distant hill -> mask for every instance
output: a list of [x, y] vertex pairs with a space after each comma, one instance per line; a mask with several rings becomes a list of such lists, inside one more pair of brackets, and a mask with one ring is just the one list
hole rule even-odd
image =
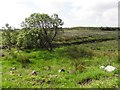
[[[81, 29], [84, 30], [82, 29], [89, 30], [97, 30], [110, 31], [114, 31], [118, 30], [118, 27], [85, 27], [82, 26], [78, 27], [72, 27], [68, 28], [70, 27], [64, 28], [63, 29], [75, 30], [79, 30]], [[0, 29], [0, 31], [3, 31], [3, 29]], [[17, 29], [15, 30], [19, 30], [21, 29]]]
[[97, 30], [110, 31], [114, 31], [118, 30], [118, 27], [72, 27], [70, 28], [63, 28], [63, 29], [76, 30], [84, 29], [87, 30]]

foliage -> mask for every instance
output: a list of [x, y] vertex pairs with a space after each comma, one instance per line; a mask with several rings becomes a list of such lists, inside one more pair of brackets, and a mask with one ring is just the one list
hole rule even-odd
[[[79, 43], [75, 43], [71, 45], [72, 41], [75, 42], [81, 42], [78, 40], [84, 41], [95, 40], [112, 39], [110, 38], [116, 39], [117, 36], [116, 31], [107, 31], [77, 30], [67, 31], [62, 35], [57, 37], [58, 39], [61, 38], [65, 43], [68, 39], [69, 44], [68, 45], [70, 46], [66, 46], [63, 43], [64, 47], [55, 48], [53, 52], [48, 52], [47, 50], [37, 49], [38, 48], [45, 48], [45, 46], [43, 46], [48, 44], [45, 40], [44, 45], [43, 45], [41, 41], [44, 37], [40, 35], [44, 32], [43, 28], [39, 29], [40, 28], [33, 28], [33, 26], [27, 27], [22, 29], [18, 31], [14, 31], [14, 29], [11, 29], [9, 25], [7, 25], [7, 30], [9, 31], [3, 31], [3, 38], [4, 42], [3, 43], [7, 45], [13, 46], [14, 44], [21, 48], [27, 48], [16, 52], [16, 48], [12, 48], [13, 53], [12, 51], [10, 55], [9, 56], [6, 50], [7, 49], [3, 49], [4, 57], [0, 57], [2, 58], [0, 62], [2, 65], [2, 70], [0, 68], [0, 75], [2, 71], [2, 89], [3, 88], [17, 88], [15, 87], [22, 88], [118, 88], [119, 81], [118, 80], [120, 69], [119, 71], [118, 56], [118, 44], [117, 40], [104, 41], [100, 42], [90, 42], [85, 44]], [[115, 71], [111, 72], [107, 72], [103, 69], [99, 69], [102, 65], [104, 66], [111, 65], [115, 67]], [[35, 75], [30, 75], [33, 70], [38, 74]], [[53, 28], [49, 29], [48, 29], [48, 35], [50, 33], [49, 30], [52, 30]], [[59, 72], [62, 68], [65, 72]], [[5, 38], [9, 36], [10, 38]], [[34, 49], [29, 49], [31, 48], [36, 48]], [[45, 30], [47, 30], [46, 27]]]
[[11, 51], [11, 47], [15, 45], [16, 45], [17, 41], [16, 42], [17, 34], [18, 34], [15, 28], [13, 28], [8, 24], [6, 24], [4, 28], [3, 26], [2, 37], [2, 44], [7, 46], [8, 50]]
[[59, 18], [57, 14], [55, 14], [51, 16], [50, 16], [47, 14], [34, 13], [32, 14], [27, 18], [26, 17], [24, 23], [23, 21], [21, 26], [23, 27], [22, 29], [18, 30], [13, 29], [9, 24], [5, 24], [7, 25], [3, 28], [2, 36], [3, 34], [3, 44], [9, 47], [10, 49], [13, 45], [14, 46], [20, 49], [21, 48], [28, 48], [26, 49], [35, 48], [45, 48], [50, 51], [52, 51], [53, 47], [52, 48], [52, 43], [55, 38], [59, 33], [62, 29], [62, 27], [59, 27], [63, 25], [63, 23], [61, 19]]
[[[52, 15], [51, 17], [46, 14], [44, 14], [34, 13], [29, 16], [31, 17], [26, 18], [24, 23], [23, 21], [22, 23], [22, 27], [24, 27], [24, 29], [29, 30], [36, 30], [38, 31], [37, 35], [38, 34], [37, 37], [34, 36], [36, 38], [32, 40], [35, 40], [34, 44], [40, 45], [39, 48], [42, 44], [43, 47], [50, 51], [52, 50], [52, 42], [58, 33], [60, 29], [59, 25], [60, 26], [64, 24], [63, 23], [61, 19], [59, 18], [57, 14]], [[31, 34], [33, 35], [36, 35], [33, 31]], [[28, 36], [24, 35], [28, 38], [29, 38], [29, 36]], [[31, 31], [29, 32], [28, 30], [29, 34]], [[37, 44], [36, 42], [37, 42], [39, 42]], [[32, 37], [31, 35], [30, 38], [31, 37]], [[26, 45], [25, 46], [26, 48]]]
[[101, 27], [98, 29], [105, 31], [117, 31], [118, 29], [118, 28], [106, 27]]
[[26, 48], [29, 49], [35, 47], [37, 44], [38, 46], [37, 39], [38, 31], [34, 30], [30, 30], [24, 31], [26, 30], [22, 30], [18, 32], [20, 33], [19, 34], [17, 38], [17, 46], [22, 48]]

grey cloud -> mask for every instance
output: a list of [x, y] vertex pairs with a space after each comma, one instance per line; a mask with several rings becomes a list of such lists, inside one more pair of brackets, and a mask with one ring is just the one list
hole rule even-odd
[[97, 3], [94, 7], [93, 9], [97, 11], [105, 11], [109, 9], [116, 8], [117, 10], [117, 2], [110, 2], [106, 3]]

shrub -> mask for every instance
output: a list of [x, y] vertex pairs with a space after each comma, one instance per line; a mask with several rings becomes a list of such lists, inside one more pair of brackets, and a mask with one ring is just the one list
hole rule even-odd
[[30, 58], [29, 60], [29, 56], [21, 54], [18, 54], [17, 57], [17, 61], [21, 63], [24, 68], [27, 64], [31, 63]]
[[72, 59], [86, 58], [92, 58], [93, 54], [94, 55], [92, 51], [89, 49], [85, 48], [81, 48], [74, 46], [67, 48], [66, 53], [67, 51], [68, 56]]

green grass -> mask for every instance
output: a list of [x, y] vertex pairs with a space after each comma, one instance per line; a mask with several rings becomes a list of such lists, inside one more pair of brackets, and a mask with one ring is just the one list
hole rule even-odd
[[[2, 57], [2, 69], [3, 73], [2, 76], [2, 87], [5, 88], [118, 88], [118, 77], [115, 75], [119, 73], [118, 56], [118, 42], [115, 40], [110, 40], [112, 41], [108, 41], [96, 43], [82, 44], [78, 45], [64, 46], [57, 48], [55, 48], [53, 52], [49, 52], [45, 50], [25, 50], [18, 53], [15, 53], [16, 49], [13, 49], [12, 55], [4, 57]], [[103, 65], [105, 66], [110, 65], [111, 65], [117, 68], [114, 72], [107, 72], [99, 67]], [[37, 73], [37, 75], [31, 75], [31, 73], [34, 69]], [[58, 72], [60, 68], [65, 70], [65, 72]], [[4, 48], [3, 52], [7, 55], [7, 51]], [[15, 70], [12, 68], [16, 67], [16, 69]]]

